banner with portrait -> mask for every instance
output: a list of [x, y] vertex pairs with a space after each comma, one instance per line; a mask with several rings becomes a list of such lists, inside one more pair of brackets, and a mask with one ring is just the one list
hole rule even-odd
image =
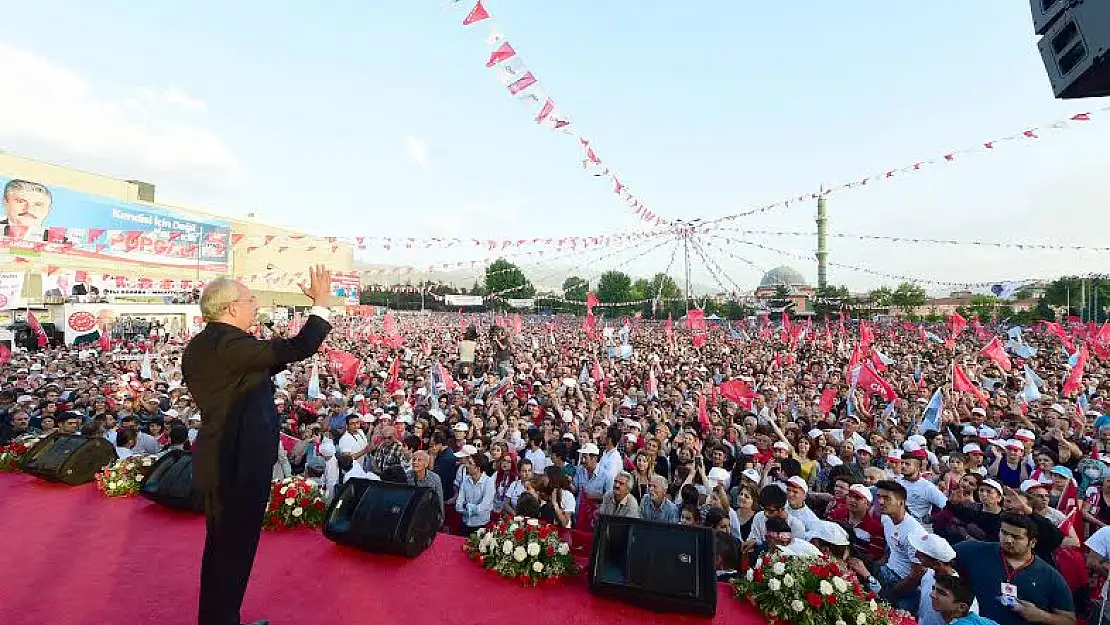
[[359, 304], [360, 276], [356, 270], [351, 272], [331, 272], [331, 290], [334, 296], [342, 301], [346, 304]]
[[24, 302], [22, 294], [24, 284], [25, 272], [0, 272], [0, 309], [9, 309], [20, 308], [24, 306]]
[[231, 240], [230, 223], [224, 220], [195, 217], [164, 207], [101, 197], [35, 181], [0, 176], [3, 215], [0, 224], [3, 228], [4, 246], [29, 242], [48, 243], [50, 252], [74, 255], [90, 258], [109, 259], [140, 263], [150, 266], [188, 267], [206, 271], [227, 271]]

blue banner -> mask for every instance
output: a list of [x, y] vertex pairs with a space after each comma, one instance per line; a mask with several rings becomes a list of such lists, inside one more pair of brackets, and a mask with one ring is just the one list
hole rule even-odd
[[169, 208], [111, 199], [32, 181], [0, 176], [4, 214], [2, 222], [4, 236], [11, 240], [51, 243], [46, 251], [96, 258], [117, 259], [151, 265], [195, 267], [212, 271], [226, 271], [229, 263], [231, 230], [230, 223], [224, 220], [193, 217]]

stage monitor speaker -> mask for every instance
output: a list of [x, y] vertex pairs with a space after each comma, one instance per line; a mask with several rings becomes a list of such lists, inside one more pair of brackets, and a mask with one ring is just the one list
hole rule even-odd
[[1074, 0], [1030, 0], [1030, 5], [1035, 33], [1039, 36], [1044, 35], [1050, 25], [1058, 19], [1062, 13], [1074, 4]]
[[172, 450], [167, 452], [155, 463], [150, 472], [140, 485], [139, 494], [157, 504], [181, 511], [204, 513], [203, 495], [194, 488], [193, 469], [193, 457], [190, 451]]
[[620, 600], [653, 610], [668, 612], [683, 612], [711, 616], [716, 613], [717, 597], [714, 536], [710, 528], [654, 522], [625, 517], [601, 516], [597, 522], [588, 571], [588, 579], [591, 593]]
[[92, 481], [97, 473], [118, 459], [114, 446], [102, 437], [86, 437], [78, 435], [67, 435], [56, 432], [42, 440], [29, 450], [23, 462], [23, 471], [45, 480], [73, 485], [83, 484]]
[[[1042, 37], [1037, 44], [1055, 96], [1061, 99], [1097, 97], [1110, 95], [1110, 13], [1110, 0], [1061, 0], [1049, 6], [1049, 0], [1030, 0], [1033, 7], [1035, 28]], [[1043, 27], [1038, 27], [1038, 9], [1044, 17]]]
[[442, 503], [433, 489], [405, 484], [358, 478], [352, 478], [345, 483], [326, 510], [323, 532], [327, 538], [337, 543], [355, 547], [366, 551], [415, 557], [429, 547], [443, 524]]

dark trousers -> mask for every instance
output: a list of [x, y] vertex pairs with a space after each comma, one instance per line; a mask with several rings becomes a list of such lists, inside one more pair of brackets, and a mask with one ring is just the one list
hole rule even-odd
[[207, 531], [201, 569], [200, 594], [198, 625], [239, 625], [241, 607], [256, 553], [269, 494], [270, 484], [267, 480], [254, 484], [220, 488], [217, 499], [220, 507], [218, 516], [214, 515], [210, 505], [206, 505]]

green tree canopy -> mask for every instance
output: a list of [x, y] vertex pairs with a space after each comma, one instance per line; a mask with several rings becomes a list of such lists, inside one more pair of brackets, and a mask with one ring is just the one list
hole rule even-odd
[[631, 299], [632, 280], [629, 275], [621, 271], [611, 270], [602, 274], [599, 279], [596, 291], [599, 301], [608, 303], [630, 301]]
[[631, 287], [628, 299], [636, 301], [652, 298], [654, 294], [651, 290], [651, 286], [648, 280], [641, 278], [634, 281]]
[[585, 301], [588, 293], [589, 285], [585, 279], [577, 276], [569, 276], [564, 281], [562, 285], [563, 295], [566, 299], [576, 301]]
[[928, 299], [925, 291], [921, 286], [907, 282], [902, 282], [894, 291], [890, 293], [890, 304], [901, 308], [904, 312], [908, 312], [913, 308], [924, 305]]
[[508, 298], [528, 298], [534, 296], [535, 288], [516, 265], [503, 259], [498, 259], [486, 267], [484, 288], [488, 294], [498, 294]]
[[869, 294], [869, 298], [871, 303], [877, 306], [883, 307], [892, 305], [893, 292], [887, 287], [883, 286], [873, 290]]
[[681, 297], [682, 293], [674, 279], [669, 275], [662, 273], [656, 273], [649, 282], [649, 288], [646, 297], [656, 298], [657, 297], [667, 300]]

